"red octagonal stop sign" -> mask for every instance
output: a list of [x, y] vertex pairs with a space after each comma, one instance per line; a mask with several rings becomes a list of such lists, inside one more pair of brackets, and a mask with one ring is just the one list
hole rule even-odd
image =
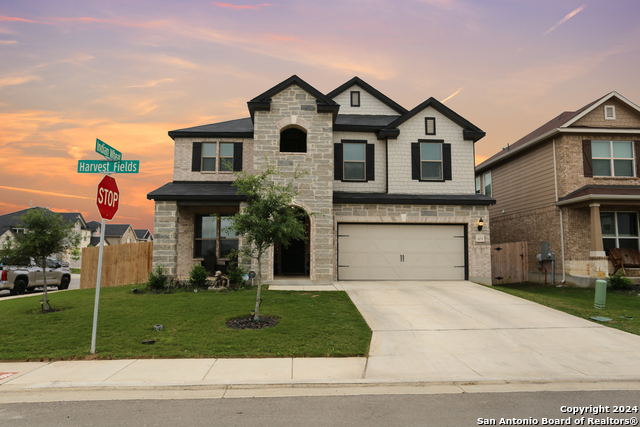
[[107, 175], [102, 180], [98, 185], [97, 190], [97, 206], [102, 218], [108, 220], [113, 219], [119, 207], [119, 191], [115, 179]]

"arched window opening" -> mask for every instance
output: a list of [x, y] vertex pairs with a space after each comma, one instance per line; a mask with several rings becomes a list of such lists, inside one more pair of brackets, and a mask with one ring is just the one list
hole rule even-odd
[[290, 128], [281, 132], [280, 141], [280, 152], [303, 153], [307, 153], [307, 135], [304, 131], [297, 128]]

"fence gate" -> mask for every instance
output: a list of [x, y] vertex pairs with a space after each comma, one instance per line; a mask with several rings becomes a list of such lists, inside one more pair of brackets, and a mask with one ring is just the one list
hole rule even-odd
[[492, 285], [512, 283], [519, 283], [528, 281], [528, 272], [527, 263], [528, 259], [527, 242], [517, 242], [491, 245], [491, 259]]

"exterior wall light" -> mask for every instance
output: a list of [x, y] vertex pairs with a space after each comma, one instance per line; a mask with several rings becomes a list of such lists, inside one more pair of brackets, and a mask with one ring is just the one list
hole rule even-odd
[[478, 222], [477, 227], [479, 232], [480, 231], [481, 231], [484, 225], [484, 223], [482, 219], [482, 217]]

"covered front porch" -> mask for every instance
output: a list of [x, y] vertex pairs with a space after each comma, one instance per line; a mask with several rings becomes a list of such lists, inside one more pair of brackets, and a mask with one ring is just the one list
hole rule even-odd
[[565, 247], [566, 267], [565, 271], [567, 275], [591, 279], [604, 278], [613, 273], [614, 269], [608, 253], [611, 248], [628, 248], [640, 250], [640, 186], [591, 185], [583, 187], [558, 201], [555, 205], [562, 210], [564, 218], [563, 222]]

